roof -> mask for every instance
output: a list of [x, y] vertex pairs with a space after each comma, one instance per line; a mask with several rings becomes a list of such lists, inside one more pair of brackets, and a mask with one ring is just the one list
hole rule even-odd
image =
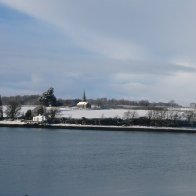
[[89, 104], [88, 102], [80, 102], [76, 105], [79, 106], [83, 106]]

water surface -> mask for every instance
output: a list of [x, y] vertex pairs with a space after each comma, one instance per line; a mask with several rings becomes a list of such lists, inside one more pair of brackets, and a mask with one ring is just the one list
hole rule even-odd
[[23, 195], [35, 196], [118, 196], [196, 196], [196, 135], [192, 134], [153, 133], [135, 132], [90, 131], [62, 130], [32, 129], [20, 128], [0, 128], [0, 196], [25, 196]]

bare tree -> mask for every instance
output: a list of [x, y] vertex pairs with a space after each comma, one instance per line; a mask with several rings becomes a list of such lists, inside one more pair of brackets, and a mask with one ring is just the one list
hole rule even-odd
[[134, 110], [130, 111], [130, 110], [126, 112], [124, 112], [123, 117], [123, 118], [126, 122], [126, 124], [130, 124], [132, 120], [138, 117], [138, 113]]
[[153, 118], [153, 110], [149, 110], [146, 115], [146, 116], [148, 120], [152, 120]]
[[165, 122], [164, 121], [166, 118], [167, 111], [164, 109], [156, 109], [152, 110], [149, 110], [146, 115], [147, 118], [151, 124], [156, 125], [161, 125]]
[[138, 113], [134, 110], [130, 111], [130, 110], [126, 112], [124, 112], [123, 117], [123, 119], [133, 119], [138, 117]]
[[7, 105], [6, 108], [5, 113], [7, 117], [13, 120], [19, 116], [20, 115], [21, 105], [15, 100], [10, 100]]
[[162, 109], [163, 110], [158, 109], [160, 110], [149, 110], [147, 113], [147, 118], [150, 120], [159, 120], [160, 121], [165, 119], [166, 117], [166, 110]]
[[189, 123], [191, 124], [189, 125], [193, 125], [193, 123], [196, 119], [196, 110], [189, 110], [191, 111], [186, 111], [184, 114], [184, 116]]
[[166, 116], [167, 120], [174, 120], [172, 121], [180, 120], [181, 119], [181, 115], [179, 111], [176, 111], [171, 110], [167, 111], [167, 112]]
[[56, 116], [58, 116], [56, 115], [60, 113], [60, 110], [56, 107], [52, 107], [47, 110], [47, 116], [48, 118], [52, 123], [55, 119]]
[[45, 115], [46, 114], [46, 110], [45, 106], [44, 106], [38, 105], [40, 106], [35, 107], [32, 112], [33, 116], [41, 115]]
[[166, 110], [160, 110], [156, 111], [155, 115], [156, 113], [156, 119], [160, 121], [161, 121], [165, 120], [166, 116]]

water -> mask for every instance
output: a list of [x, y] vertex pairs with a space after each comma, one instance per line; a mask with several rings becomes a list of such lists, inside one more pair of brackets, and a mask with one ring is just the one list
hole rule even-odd
[[128, 132], [87, 131], [61, 130], [7, 128], [0, 128], [0, 196], [25, 196], [23, 195], [35, 196], [127, 196], [196, 196], [196, 135], [192, 134], [175, 134]]

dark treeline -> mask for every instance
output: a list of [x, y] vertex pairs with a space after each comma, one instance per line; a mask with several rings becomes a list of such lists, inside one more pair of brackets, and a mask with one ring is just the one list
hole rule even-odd
[[[151, 102], [147, 100], [134, 101], [122, 99], [112, 99], [102, 98], [99, 98], [95, 99], [88, 99], [87, 101], [91, 103], [93, 105], [95, 105], [101, 108], [124, 108], [132, 106], [152, 107], [158, 107], [156, 106], [167, 107], [180, 107], [180, 105], [179, 105], [173, 101], [167, 102], [166, 103], [162, 102]], [[4, 96], [2, 97], [2, 101], [3, 105], [7, 105], [11, 100], [15, 100], [16, 101], [21, 105], [39, 105], [40, 103], [40, 95], [28, 95], [20, 96], [22, 95], [19, 95], [15, 96], [10, 96], [8, 97]], [[76, 106], [76, 104], [82, 99], [57, 99], [56, 101], [56, 105], [59, 106], [67, 106], [71, 107]]]
[[62, 118], [56, 119], [52, 122], [55, 123], [64, 123], [69, 124], [93, 125], [112, 126], [136, 126], [148, 126], [167, 127], [196, 127], [196, 121], [192, 122], [185, 120], [174, 120], [176, 121], [169, 119], [155, 120], [149, 119], [145, 117], [139, 117], [141, 118], [132, 119], [130, 120], [118, 118], [97, 118], [91, 119], [83, 118], [79, 119], [69, 118]]
[[3, 105], [7, 105], [10, 101], [14, 100], [21, 105], [38, 105], [39, 103], [39, 99], [40, 95], [28, 95], [20, 96], [22, 95], [19, 95], [15, 96], [10, 96], [8, 97], [4, 96], [2, 97], [2, 101]]
[[151, 102], [147, 100], [131, 101], [132, 100], [118, 99], [111, 99], [103, 98], [99, 98], [97, 99], [91, 99], [87, 100], [93, 105], [96, 105], [102, 108], [123, 108], [131, 106], [135, 106], [150, 107], [158, 107], [156, 106], [165, 107], [180, 107], [180, 105], [179, 105], [172, 100], [168, 102], [164, 103], [165, 102]]
[[[28, 95], [20, 96], [22, 95], [18, 95], [16, 96], [3, 96], [2, 99], [2, 103], [3, 105], [7, 105], [10, 101], [14, 100], [21, 105], [40, 105], [40, 99], [41, 95]], [[56, 106], [70, 106], [70, 107], [74, 106], [80, 101], [82, 100], [79, 99], [57, 99], [56, 102]]]
[[109, 118], [99, 117], [101, 118], [88, 119], [84, 117], [80, 119], [68, 118], [55, 118], [53, 122], [58, 123], [74, 124], [91, 125], [101, 125], [108, 126], [106, 125], [115, 126], [132, 126], [130, 125], [149, 126], [170, 127], [196, 127], [196, 112], [195, 110], [187, 111], [183, 112], [175, 110], [170, 110], [158, 108], [160, 109], [156, 110], [149, 110], [146, 115], [142, 117], [138, 117], [137, 111], [133, 110], [134, 111], [128, 111], [124, 113], [123, 118], [119, 118], [118, 116], [113, 118]]

